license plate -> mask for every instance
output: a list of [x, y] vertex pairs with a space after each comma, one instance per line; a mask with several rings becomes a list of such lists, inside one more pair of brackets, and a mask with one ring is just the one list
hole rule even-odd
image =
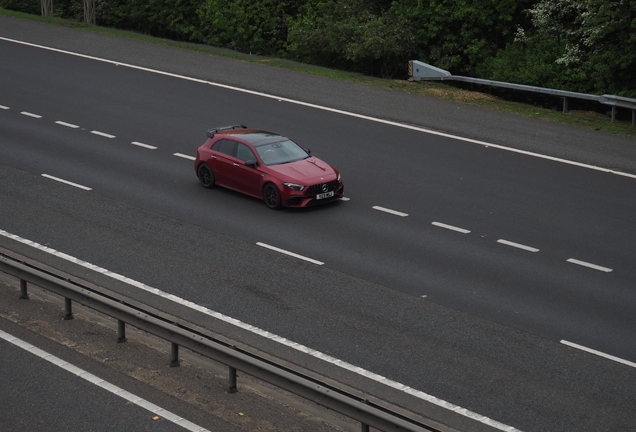
[[332, 191], [329, 192], [316, 195], [316, 199], [322, 199], [332, 197], [334, 196], [334, 192]]

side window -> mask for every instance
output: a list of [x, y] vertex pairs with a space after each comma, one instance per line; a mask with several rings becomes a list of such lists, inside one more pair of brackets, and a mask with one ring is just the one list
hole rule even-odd
[[213, 150], [233, 157], [234, 155], [234, 150], [237, 143], [234, 141], [226, 139], [221, 139], [214, 144], [211, 149]]
[[248, 161], [246, 160], [251, 160], [256, 161], [256, 157], [255, 157], [253, 152], [252, 151], [247, 145], [240, 143], [238, 143], [237, 152], [236, 157], [244, 162]]

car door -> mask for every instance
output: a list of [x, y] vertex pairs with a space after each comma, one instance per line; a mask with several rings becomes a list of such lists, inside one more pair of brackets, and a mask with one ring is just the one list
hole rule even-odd
[[236, 149], [237, 142], [229, 139], [220, 139], [212, 146], [210, 158], [208, 162], [212, 168], [216, 182], [220, 185], [235, 189], [238, 187], [235, 180], [236, 175], [233, 171], [235, 160], [234, 156]]
[[258, 166], [246, 166], [244, 162], [251, 161], [257, 162], [257, 159], [253, 151], [248, 145], [241, 143], [237, 143], [236, 155], [237, 163], [234, 164], [233, 168], [235, 176], [234, 178], [239, 189], [243, 192], [254, 196], [261, 197], [262, 174]]

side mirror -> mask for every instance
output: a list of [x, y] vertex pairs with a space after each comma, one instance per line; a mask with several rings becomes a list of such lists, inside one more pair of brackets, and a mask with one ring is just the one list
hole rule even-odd
[[305, 148], [305, 151], [309, 154], [311, 155], [311, 150], [309, 148]]
[[257, 166], [259, 166], [258, 165], [257, 161], [251, 159], [244, 162], [244, 164], [245, 166], [253, 168]]

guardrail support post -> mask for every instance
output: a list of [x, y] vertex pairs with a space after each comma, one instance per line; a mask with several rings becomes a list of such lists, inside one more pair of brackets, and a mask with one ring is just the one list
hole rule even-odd
[[170, 367], [176, 367], [180, 366], [179, 357], [179, 345], [173, 342], [171, 344], [171, 360]]
[[633, 109], [632, 112], [632, 126], [636, 126], [636, 110]]
[[563, 97], [563, 113], [567, 113], [568, 111], [568, 99], [567, 97]]
[[[361, 425], [361, 432], [369, 432], [369, 425], [362, 422]], [[365, 398], [362, 402], [365, 404], [368, 404], [368, 400], [366, 399]]]
[[616, 106], [613, 105], [612, 107], [611, 114], [611, 123], [614, 123], [615, 121], [616, 110]]
[[118, 320], [118, 336], [117, 343], [123, 343], [127, 341], [125, 334], [125, 322], [121, 320]]
[[237, 371], [234, 367], [229, 367], [229, 384], [228, 393], [233, 394], [231, 393], [235, 393], [238, 391], [237, 386]]
[[19, 298], [20, 299], [28, 300], [29, 298], [27, 290], [27, 281], [22, 279], [20, 279], [20, 284], [21, 294]]
[[72, 311], [72, 302], [70, 298], [65, 298], [65, 313], [64, 320], [70, 320], [74, 319], [74, 317]]

